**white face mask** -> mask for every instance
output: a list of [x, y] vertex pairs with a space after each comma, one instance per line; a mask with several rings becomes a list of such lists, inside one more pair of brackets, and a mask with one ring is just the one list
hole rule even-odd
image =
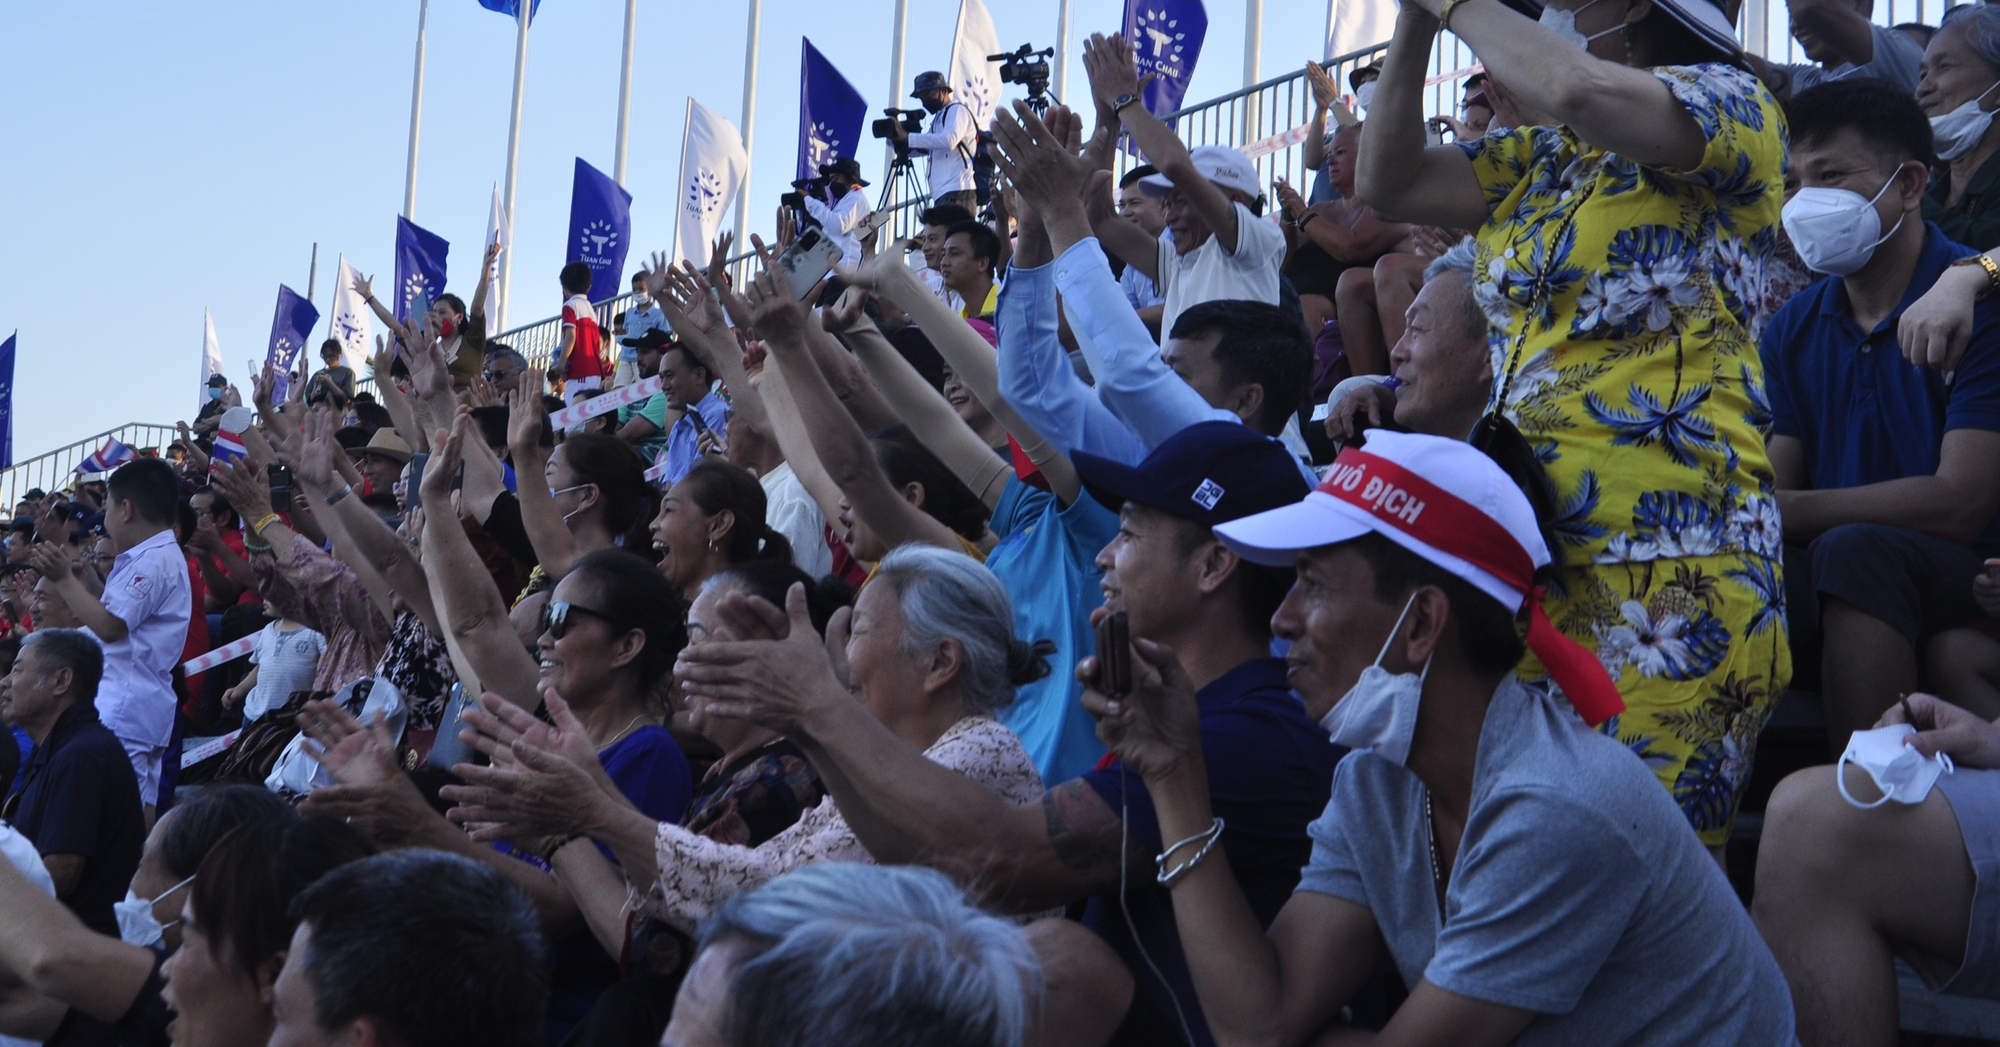
[[151, 900], [137, 897], [129, 888], [125, 899], [114, 904], [114, 912], [120, 931], [120, 938], [126, 943], [143, 947], [158, 944], [162, 940], [165, 928], [180, 924], [179, 918], [163, 926], [154, 915], [154, 908], [157, 903], [194, 880], [195, 876], [191, 876], [163, 892], [156, 898]]
[[1880, 233], [1880, 219], [1873, 206], [1897, 179], [1893, 174], [1872, 200], [1847, 189], [1816, 187], [1800, 189], [1782, 210], [1783, 227], [1803, 261], [1812, 271], [1845, 277], [1866, 266], [1875, 248], [1900, 228], [1903, 218], [1886, 234]]
[[635, 292], [633, 301], [636, 308], [640, 311], [644, 311], [650, 308], [651, 300], [649, 296], [642, 292]]
[[[549, 492], [552, 500], [566, 493], [588, 487], [593, 485], [585, 483], [560, 489], [550, 488]], [[569, 522], [570, 518], [584, 510], [584, 506], [563, 515], [562, 520], [566, 526]]]
[[1596, 39], [1625, 28], [1622, 22], [1587, 37], [1575, 28], [1576, 16], [1599, 1], [1590, 1], [1573, 11], [1559, 10], [1551, 6], [1544, 6], [1538, 20], [1541, 25], [1550, 29], [1579, 48], [1587, 51], [1590, 43]]
[[[1940, 776], [1955, 769], [1950, 757], [1943, 752], [1928, 758], [1904, 740], [1917, 732], [1908, 724], [1894, 724], [1883, 728], [1854, 732], [1836, 767], [1836, 782], [1842, 797], [1855, 807], [1866, 809], [1879, 806], [1891, 800], [1912, 805], [1922, 802]], [[1883, 795], [1873, 803], [1861, 803], [1850, 794], [1845, 782], [1844, 769], [1849, 761], [1865, 770]]]
[[1993, 121], [1995, 114], [1982, 108], [1981, 103], [2000, 83], [1996, 82], [1978, 97], [1969, 101], [1945, 114], [1930, 119], [1939, 160], [1948, 162], [1963, 156], [1979, 143]]
[[1407, 763], [1417, 721], [1422, 689], [1432, 659], [1428, 657], [1421, 674], [1392, 674], [1380, 665], [1415, 600], [1412, 593], [1376, 660], [1322, 719], [1320, 724], [1329, 731], [1333, 743], [1357, 750], [1367, 748], [1401, 767]]
[[1369, 81], [1356, 89], [1355, 97], [1359, 106], [1365, 110], [1371, 106], [1377, 85], [1377, 81]]

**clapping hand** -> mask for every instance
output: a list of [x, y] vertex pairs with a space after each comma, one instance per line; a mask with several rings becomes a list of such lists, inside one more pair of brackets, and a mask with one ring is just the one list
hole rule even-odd
[[232, 462], [216, 461], [211, 472], [211, 484], [220, 488], [224, 498], [244, 520], [247, 534], [251, 523], [272, 515], [272, 508], [266, 472], [260, 465], [246, 458]]
[[760, 599], [735, 591], [717, 603], [718, 638], [688, 645], [681, 653], [674, 672], [685, 694], [707, 701], [706, 715], [741, 719], [787, 734], [802, 734], [804, 721], [814, 711], [834, 702], [852, 703], [848, 691], [836, 675], [820, 639], [811, 624], [803, 586], [794, 584], [788, 592], [783, 612]]
[[280, 452], [280, 458], [301, 480], [317, 489], [324, 490], [332, 486], [335, 473], [333, 455], [340, 452], [332, 434], [338, 427], [338, 421], [330, 407], [323, 405], [308, 415], [303, 439], [292, 453]]
[[546, 409], [540, 394], [546, 380], [543, 372], [531, 369], [520, 374], [509, 405], [508, 430], [509, 449], [516, 455], [515, 463], [518, 467], [539, 452], [541, 436], [547, 424]]
[[749, 322], [767, 342], [777, 344], [779, 348], [804, 347], [804, 337], [808, 320], [806, 309], [793, 294], [790, 285], [761, 241], [752, 238], [766, 265], [744, 290], [744, 300], [750, 309]]

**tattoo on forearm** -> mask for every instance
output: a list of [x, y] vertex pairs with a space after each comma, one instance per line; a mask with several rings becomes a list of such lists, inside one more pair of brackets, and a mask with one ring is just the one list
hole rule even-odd
[[1042, 798], [1048, 839], [1058, 858], [1066, 868], [1082, 873], [1114, 871], [1118, 866], [1121, 825], [1117, 816], [1090, 787], [1080, 780], [1072, 780], [1046, 792]]

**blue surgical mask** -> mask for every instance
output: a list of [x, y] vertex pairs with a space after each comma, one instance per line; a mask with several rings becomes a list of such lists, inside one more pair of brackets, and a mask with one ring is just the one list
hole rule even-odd
[[210, 387], [206, 389], [206, 397], [211, 400], [220, 400], [223, 390], [219, 387]]

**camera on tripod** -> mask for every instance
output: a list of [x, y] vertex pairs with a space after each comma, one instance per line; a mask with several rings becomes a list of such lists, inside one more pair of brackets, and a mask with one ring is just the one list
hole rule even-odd
[[1048, 60], [1054, 53], [1053, 46], [1036, 52], [1031, 44], [1023, 44], [1014, 52], [987, 56], [988, 62], [1002, 62], [999, 79], [1004, 83], [1016, 83], [1025, 87], [1032, 101], [1046, 94], [1051, 75], [1051, 68]]
[[871, 133], [874, 138], [881, 139], [896, 137], [896, 124], [900, 121], [905, 133], [921, 133], [923, 129], [923, 121], [926, 111], [922, 109], [912, 109], [908, 110], [891, 107], [883, 110], [885, 118], [874, 120], [871, 124]]

